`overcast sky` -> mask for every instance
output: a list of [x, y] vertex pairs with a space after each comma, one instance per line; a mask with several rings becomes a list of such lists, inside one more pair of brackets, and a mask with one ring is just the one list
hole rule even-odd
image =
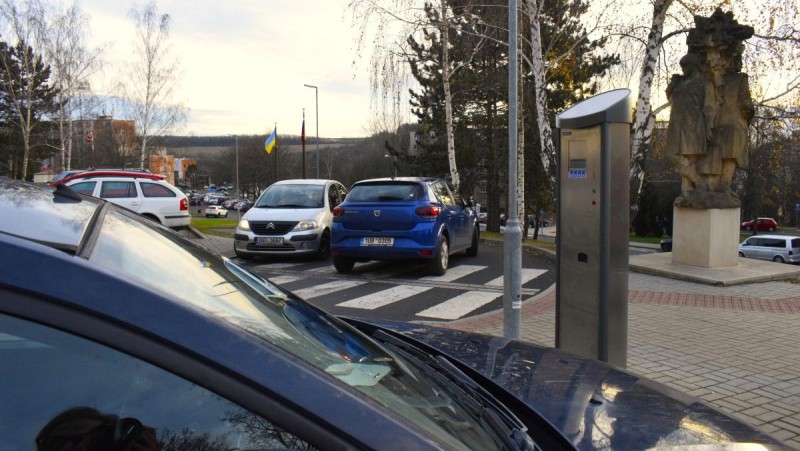
[[[173, 55], [180, 59], [182, 71], [178, 100], [188, 108], [188, 121], [181, 133], [195, 135], [266, 134], [277, 123], [278, 133], [300, 135], [303, 107], [306, 113], [306, 136], [315, 136], [315, 90], [303, 84], [317, 85], [319, 101], [319, 136], [324, 137], [354, 137], [367, 135], [370, 118], [370, 102], [369, 87], [364, 65], [354, 69], [354, 33], [345, 14], [346, 0], [158, 0], [159, 12], [170, 14], [172, 22], [170, 38]], [[105, 90], [109, 81], [116, 77], [130, 58], [134, 31], [133, 21], [127, 15], [133, 3], [128, 1], [83, 0], [81, 6], [91, 19], [90, 45], [108, 45], [107, 60], [109, 65], [93, 83], [94, 90]]]

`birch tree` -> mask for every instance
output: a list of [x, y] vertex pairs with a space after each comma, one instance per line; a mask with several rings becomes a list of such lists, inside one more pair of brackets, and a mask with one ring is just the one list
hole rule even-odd
[[661, 49], [665, 21], [668, 10], [674, 0], [654, 0], [650, 30], [645, 47], [645, 54], [639, 78], [639, 85], [632, 134], [632, 147], [630, 177], [636, 189], [637, 197], [641, 193], [644, 180], [644, 168], [645, 156], [652, 133], [655, 120], [655, 116], [651, 110], [651, 95], [656, 73], [656, 66], [659, 60], [659, 53]]
[[186, 116], [185, 108], [175, 101], [175, 89], [179, 81], [179, 61], [171, 56], [168, 40], [169, 36], [170, 18], [169, 14], [160, 14], [156, 2], [151, 2], [139, 9], [133, 8], [129, 13], [136, 27], [134, 58], [127, 70], [128, 77], [124, 82], [124, 97], [131, 109], [132, 118], [136, 121], [137, 133], [141, 141], [140, 148], [140, 168], [145, 168], [150, 151], [149, 146], [152, 141], [184, 123]]
[[[543, 0], [525, 0], [523, 12], [528, 21], [528, 52], [523, 53], [523, 60], [527, 63], [529, 78], [533, 84], [534, 112], [540, 150], [539, 156], [552, 197], [555, 191], [556, 175], [556, 158], [555, 145], [551, 123], [553, 106], [548, 104], [548, 94], [557, 90], [562, 92], [561, 103], [556, 108], [568, 106], [597, 91], [597, 78], [602, 77], [608, 69], [620, 61], [615, 55], [600, 56], [595, 54], [597, 50], [605, 45], [606, 37], [593, 41], [589, 35], [599, 28], [605, 16], [601, 14], [587, 22], [588, 26], [582, 25], [579, 21], [589, 7], [578, 1], [562, 1], [547, 3]], [[613, 7], [609, 6], [606, 11], [612, 11]], [[547, 24], [547, 31], [542, 24]]]
[[[398, 118], [403, 103], [407, 104], [406, 91], [410, 85], [409, 69], [406, 64], [409, 57], [408, 38], [437, 29], [442, 46], [441, 58], [437, 60], [431, 59], [428, 63], [437, 65], [441, 73], [442, 89], [444, 94], [445, 122], [449, 170], [452, 183], [458, 189], [460, 182], [455, 149], [455, 135], [453, 129], [452, 93], [451, 88], [452, 78], [463, 68], [470, 63], [471, 57], [454, 65], [450, 62], [450, 35], [468, 24], [475, 24], [469, 5], [462, 6], [461, 10], [457, 15], [445, 0], [440, 0], [438, 7], [434, 9], [430, 3], [420, 8], [420, 2], [413, 0], [397, 0], [393, 2], [379, 2], [372, 0], [354, 0], [347, 6], [353, 13], [354, 21], [360, 22], [361, 30], [358, 41], [358, 48], [364, 50], [366, 36], [374, 36], [369, 31], [371, 26], [379, 32], [371, 50], [371, 65], [370, 80], [373, 92], [373, 98], [391, 99], [387, 105], [392, 107], [391, 114]], [[399, 30], [395, 41], [387, 40], [384, 31], [393, 28]], [[474, 46], [472, 56], [479, 52], [485, 42], [481, 39]], [[394, 121], [396, 130], [400, 125], [400, 119]], [[472, 35], [482, 35], [473, 31]]]
[[101, 49], [89, 49], [85, 41], [86, 37], [84, 31], [89, 28], [89, 19], [77, 3], [72, 3], [63, 12], [53, 9], [43, 34], [43, 48], [45, 57], [53, 71], [53, 84], [58, 92], [58, 108], [53, 117], [59, 136], [57, 148], [62, 169], [69, 170], [72, 165], [73, 144], [75, 140], [74, 118], [81, 115], [82, 101], [91, 90], [89, 80], [102, 66]]
[[539, 18], [542, 12], [543, 0], [527, 0], [525, 4], [525, 13], [528, 17], [530, 29], [530, 45], [529, 66], [534, 85], [534, 95], [536, 110], [536, 121], [539, 132], [539, 139], [541, 151], [541, 159], [544, 170], [548, 177], [550, 186], [555, 186], [555, 175], [552, 169], [555, 165], [555, 150], [549, 116], [549, 110], [547, 104], [545, 76], [547, 69], [544, 59], [542, 40], [541, 26]]

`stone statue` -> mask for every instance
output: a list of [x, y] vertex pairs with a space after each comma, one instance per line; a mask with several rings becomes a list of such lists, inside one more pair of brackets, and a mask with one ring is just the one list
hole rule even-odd
[[698, 189], [707, 190], [708, 186], [700, 175], [699, 170], [700, 162], [706, 158], [713, 136], [712, 134], [716, 116], [717, 104], [713, 82], [700, 71], [701, 58], [695, 54], [688, 54], [679, 61], [685, 75], [674, 75], [667, 88], [666, 93], [671, 105], [672, 111], [667, 133], [668, 148], [673, 152], [682, 180], [682, 190], [686, 191]]
[[690, 30], [687, 38], [688, 52], [681, 60], [683, 75], [674, 75], [666, 91], [672, 110], [667, 136], [667, 144], [682, 178], [682, 194], [676, 201], [676, 205], [697, 208], [727, 208], [740, 206], [739, 200], [731, 191], [730, 186], [736, 169], [747, 168], [747, 131], [754, 112], [747, 75], [741, 72], [743, 41], [753, 36], [753, 28], [737, 24], [730, 12], [724, 13], [718, 8], [709, 18], [695, 16], [695, 28]]

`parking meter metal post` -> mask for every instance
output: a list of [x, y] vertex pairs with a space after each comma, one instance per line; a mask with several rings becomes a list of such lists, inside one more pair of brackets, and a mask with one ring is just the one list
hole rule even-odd
[[560, 114], [556, 122], [560, 138], [559, 146], [558, 191], [556, 346], [572, 353], [605, 361], [625, 368], [627, 356], [629, 201], [630, 128], [632, 112], [629, 89], [619, 89], [600, 94], [577, 104]]

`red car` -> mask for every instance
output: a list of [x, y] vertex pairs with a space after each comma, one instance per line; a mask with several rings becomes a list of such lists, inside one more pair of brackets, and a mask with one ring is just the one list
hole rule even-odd
[[754, 230], [754, 222], [758, 231], [767, 231], [771, 232], [777, 230], [778, 226], [777, 222], [772, 218], [757, 218], [757, 219], [744, 222], [741, 223], [741, 229], [748, 231]]

